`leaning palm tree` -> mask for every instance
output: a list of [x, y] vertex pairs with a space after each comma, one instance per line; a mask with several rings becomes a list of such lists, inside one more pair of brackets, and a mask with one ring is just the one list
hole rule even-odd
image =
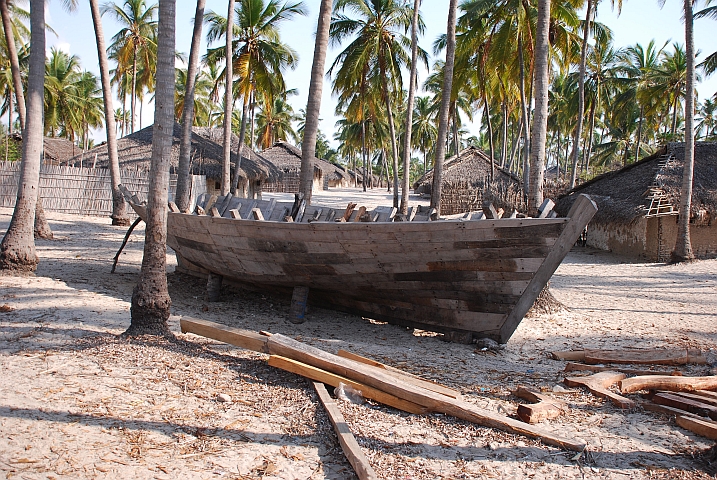
[[175, 0], [160, 0], [159, 9], [159, 16], [157, 80], [150, 175], [150, 183], [148, 197], [144, 251], [139, 281], [133, 291], [131, 303], [131, 324], [125, 334], [131, 335], [148, 334], [171, 335], [167, 323], [170, 313], [171, 300], [168, 293], [166, 270], [167, 210], [170, 156], [173, 132], [174, 116], [173, 106], [175, 78]]
[[[3, 27], [5, 35], [6, 46], [11, 68], [14, 92], [16, 97], [16, 102], [20, 123], [21, 129], [24, 129], [25, 122], [26, 110], [23, 89], [23, 84], [17, 50], [15, 43], [18, 30], [22, 30], [23, 36], [27, 33], [23, 25], [13, 21], [11, 10], [18, 11], [15, 5], [11, 4], [9, 0], [0, 0], [0, 14], [2, 18]], [[20, 11], [22, 14], [27, 12]]]
[[[436, 217], [440, 216], [442, 188], [442, 176], [445, 153], [445, 146], [448, 128], [450, 100], [450, 94], [448, 95], [442, 95], [439, 113], [439, 119], [437, 139], [435, 150], [434, 171], [430, 207], [436, 211]], [[444, 66], [443, 92], [451, 92], [452, 88], [456, 41], [456, 28], [457, 0], [450, 0], [447, 26], [446, 43], [446, 58]]]
[[31, 0], [30, 8], [31, 18], [31, 42], [33, 46], [30, 57], [27, 97], [27, 114], [24, 135], [21, 170], [15, 207], [10, 224], [0, 244], [0, 269], [5, 270], [30, 272], [35, 270], [38, 262], [34, 240], [35, 211], [38, 200], [39, 175], [43, 142], [43, 102], [45, 59], [45, 39], [44, 0]]
[[110, 46], [110, 54], [125, 71], [131, 72], [131, 91], [130, 95], [131, 105], [130, 109], [131, 115], [131, 133], [135, 130], [137, 92], [139, 67], [151, 63], [152, 50], [156, 50], [157, 21], [155, 19], [158, 5], [154, 4], [148, 7], [145, 0], [125, 0], [121, 6], [113, 3], [107, 4], [102, 7], [102, 14], [108, 14], [122, 26], [119, 32], [112, 38], [113, 42]]
[[126, 211], [126, 204], [119, 187], [121, 180], [117, 147], [116, 131], [111, 89], [109, 65], [98, 0], [90, 0], [90, 6], [95, 34], [103, 97], [104, 114], [111, 182], [112, 206], [112, 224], [125, 226], [130, 224]]
[[325, 59], [329, 41], [329, 30], [331, 25], [332, 5], [332, 0], [321, 0], [316, 33], [314, 54], [306, 112], [306, 118], [304, 123], [300, 180], [300, 191], [309, 205], [311, 199], [313, 179], [313, 158], [315, 157], [322, 89], [323, 83]]

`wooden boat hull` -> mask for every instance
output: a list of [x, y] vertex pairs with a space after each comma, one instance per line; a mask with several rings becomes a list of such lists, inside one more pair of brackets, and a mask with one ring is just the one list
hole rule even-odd
[[180, 266], [190, 271], [212, 272], [239, 282], [267, 288], [305, 286], [310, 288], [309, 302], [383, 321], [439, 332], [461, 332], [506, 342], [597, 209], [587, 196], [577, 200], [569, 218], [537, 219], [524, 218], [469, 221], [453, 220], [426, 222], [329, 222], [295, 223], [247, 220], [169, 212], [168, 217], [168, 245], [176, 252]]

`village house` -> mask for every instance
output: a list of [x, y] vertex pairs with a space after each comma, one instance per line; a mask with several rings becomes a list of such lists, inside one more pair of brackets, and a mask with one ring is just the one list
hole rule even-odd
[[[587, 245], [631, 257], [653, 261], [668, 261], [676, 242], [678, 213], [681, 200], [681, 189], [684, 158], [684, 143], [671, 143], [654, 154], [619, 170], [601, 175], [579, 186], [560, 199], [556, 207], [557, 213], [566, 214], [575, 198], [582, 193], [590, 195], [600, 208], [589, 225], [587, 235]], [[717, 142], [696, 142], [692, 201], [691, 205], [690, 234], [693, 253], [699, 258], [712, 258], [717, 256]]]

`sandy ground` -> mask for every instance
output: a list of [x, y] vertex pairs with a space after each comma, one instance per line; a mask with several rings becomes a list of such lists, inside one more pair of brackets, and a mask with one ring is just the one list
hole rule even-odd
[[[575, 248], [552, 278], [552, 292], [570, 310], [526, 319], [502, 352], [477, 352], [473, 346], [442, 343], [433, 334], [401, 328], [325, 310], [311, 309], [308, 322], [297, 326], [284, 321], [289, 300], [225, 287], [222, 303], [206, 303], [202, 281], [173, 273], [176, 260], [168, 254], [169, 289], [173, 302], [170, 324], [177, 341], [127, 340], [117, 337], [129, 326], [129, 303], [141, 263], [143, 231], [139, 226], [113, 275], [108, 272], [126, 229], [110, 226], [107, 219], [47, 213], [57, 241], [38, 241], [39, 266], [35, 277], [0, 276], [0, 478], [52, 479], [67, 478], [232, 478], [333, 479], [354, 478], [308, 380], [266, 366], [265, 356], [178, 332], [179, 317], [192, 316], [244, 328], [283, 333], [332, 352], [344, 348], [460, 389], [467, 400], [495, 412], [514, 415], [519, 400], [509, 393], [518, 385], [529, 385], [548, 391], [561, 390], [564, 362], [549, 359], [549, 351], [578, 348], [659, 347], [664, 346], [717, 349], [717, 259], [678, 266], [632, 263], [601, 252]], [[710, 478], [715, 471], [696, 455], [712, 443], [675, 426], [670, 418], [640, 411], [623, 412], [587, 393], [575, 390], [558, 394], [570, 407], [564, 416], [541, 424], [545, 429], [586, 441], [590, 449], [579, 456], [530, 440], [438, 415], [415, 416], [377, 405], [340, 403], [341, 409], [374, 468], [383, 479], [476, 478]], [[351, 198], [386, 204], [383, 193], [350, 192]], [[345, 205], [347, 191], [315, 199]], [[5, 232], [12, 211], [0, 208], [0, 231]], [[707, 374], [707, 365], [683, 369], [688, 374]], [[219, 393], [230, 395], [232, 402], [219, 402]]]

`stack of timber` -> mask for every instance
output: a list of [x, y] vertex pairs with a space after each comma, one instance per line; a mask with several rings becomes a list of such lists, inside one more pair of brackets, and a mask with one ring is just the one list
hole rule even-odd
[[443, 413], [472, 423], [538, 439], [547, 444], [570, 450], [581, 451], [585, 448], [585, 443], [560, 436], [529, 424], [485, 410], [463, 400], [459, 393], [447, 387], [430, 382], [345, 351], [343, 356], [335, 355], [279, 334], [267, 336], [248, 331], [228, 327], [204, 320], [184, 318], [179, 322], [183, 333], [193, 333], [241, 347], [270, 354], [269, 364], [278, 368], [295, 373], [315, 381], [334, 386], [343, 383], [359, 390], [364, 397], [411, 413]]
[[397, 215], [395, 208], [377, 208], [371, 211], [352, 203], [345, 211], [310, 205], [298, 198], [294, 204], [226, 196], [202, 198], [196, 213], [182, 213], [171, 207], [168, 217], [168, 245], [176, 252], [179, 271], [201, 275], [213, 274], [254, 288], [289, 291], [308, 287], [310, 303], [400, 325], [442, 333], [463, 333], [470, 339], [487, 337], [506, 343], [597, 210], [595, 203], [586, 195], [576, 200], [567, 218], [548, 218], [552, 202], [546, 203], [540, 214], [542, 218], [500, 218], [500, 212], [488, 210], [489, 214], [432, 221], [436, 213], [412, 208], [408, 215]]

